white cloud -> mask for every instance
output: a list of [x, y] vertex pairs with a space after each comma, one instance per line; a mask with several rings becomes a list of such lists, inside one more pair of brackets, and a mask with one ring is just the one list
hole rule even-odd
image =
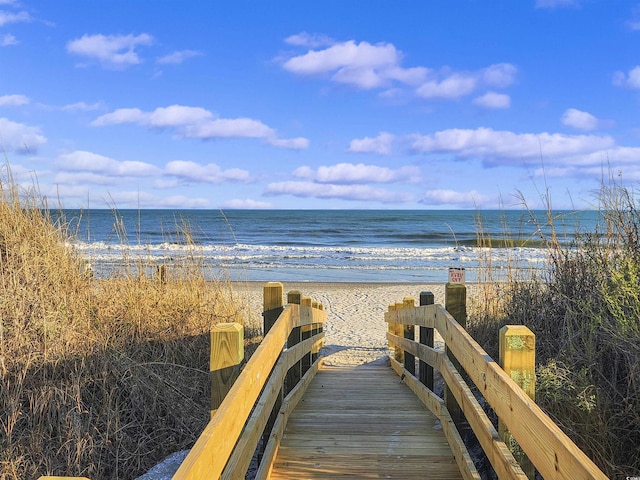
[[6, 118], [0, 118], [0, 150], [11, 151], [21, 154], [35, 153], [48, 140], [40, 132], [39, 128], [18, 123], [11, 121]]
[[514, 65], [506, 63], [495, 64], [475, 72], [452, 72], [446, 68], [429, 80], [423, 83], [416, 91], [417, 95], [426, 99], [445, 99], [454, 100], [470, 94], [478, 88], [482, 86], [486, 86], [498, 88], [504, 88], [514, 83], [517, 69]]
[[274, 138], [270, 137], [267, 141], [270, 145], [281, 148], [285, 148], [297, 150], [303, 150], [308, 148], [310, 143], [308, 139], [302, 137], [298, 137], [290, 139], [286, 139]]
[[70, 153], [60, 155], [56, 162], [56, 166], [63, 171], [72, 172], [77, 176], [77, 172], [93, 173], [101, 176], [118, 177], [145, 177], [156, 176], [160, 174], [161, 170], [154, 165], [145, 162], [133, 161], [118, 161], [102, 155], [86, 151], [75, 151]]
[[417, 89], [417, 93], [420, 97], [428, 99], [457, 99], [474, 91], [478, 81], [471, 75], [455, 73], [441, 80], [432, 80], [424, 83]]
[[495, 201], [495, 198], [482, 194], [475, 190], [467, 192], [461, 192], [448, 189], [435, 189], [426, 192], [420, 202], [427, 205], [436, 206], [448, 205], [460, 208], [480, 208], [485, 205]]
[[481, 71], [481, 77], [484, 83], [492, 87], [503, 88], [510, 86], [514, 83], [517, 72], [517, 67], [508, 63], [500, 63], [492, 65]]
[[157, 61], [158, 64], [180, 64], [189, 59], [198, 56], [202, 55], [202, 53], [198, 51], [192, 50], [188, 50], [177, 51], [165, 56], [158, 58]]
[[170, 162], [165, 166], [165, 173], [188, 181], [217, 184], [229, 181], [236, 182], [245, 182], [251, 179], [248, 171], [235, 168], [226, 170], [222, 170], [218, 165], [214, 164], [201, 165], [195, 162], [178, 160]]
[[310, 48], [314, 48], [332, 45], [337, 42], [331, 38], [325, 35], [321, 34], [312, 34], [305, 32], [300, 32], [302, 33], [292, 35], [286, 38], [285, 42], [291, 45], [308, 47]]
[[392, 134], [385, 132], [380, 132], [377, 137], [371, 138], [372, 137], [367, 137], [360, 139], [355, 139], [351, 140], [349, 147], [347, 151], [355, 153], [376, 153], [382, 155], [387, 155], [391, 154], [391, 148], [394, 138]]
[[92, 104], [88, 104], [82, 101], [83, 102], [78, 102], [61, 107], [61, 110], [68, 112], [85, 111], [83, 112], [99, 110], [105, 106], [102, 102], [97, 102]]
[[207, 110], [200, 107], [191, 107], [179, 105], [172, 105], [168, 107], [161, 107], [148, 114], [147, 124], [152, 127], [161, 128], [175, 127], [179, 126], [190, 125], [208, 120], [212, 118], [213, 114]]
[[0, 41], [0, 46], [4, 47], [17, 45], [20, 43], [19, 42], [15, 36], [11, 34], [5, 34]]
[[616, 146], [613, 138], [609, 136], [585, 135], [569, 135], [544, 133], [534, 134], [530, 133], [520, 134], [508, 131], [496, 131], [489, 128], [479, 128], [474, 130], [470, 129], [452, 129], [440, 131], [430, 135], [417, 135], [413, 137], [413, 150], [420, 153], [449, 153], [461, 158], [476, 157], [482, 158], [488, 165], [507, 164], [514, 160], [529, 162], [540, 159], [542, 157], [557, 160], [578, 155], [583, 155], [608, 149]]
[[394, 203], [400, 203], [412, 200], [412, 197], [405, 193], [394, 192], [384, 189], [376, 188], [365, 185], [342, 185], [324, 184], [309, 182], [290, 181], [270, 183], [265, 190], [265, 195], [275, 196], [278, 195], [291, 195], [296, 197], [305, 198], [339, 199], [353, 201], [374, 201]]
[[348, 41], [333, 45], [325, 50], [315, 51], [310, 51], [306, 54], [294, 57], [286, 61], [283, 66], [288, 71], [298, 74], [316, 74], [329, 72], [345, 68], [370, 68], [396, 66], [399, 60], [399, 53], [392, 44], [382, 43], [375, 45], [365, 42], [357, 44], [353, 41]]
[[615, 86], [632, 88], [636, 89], [640, 89], [640, 66], [636, 66], [636, 67], [632, 69], [626, 74], [620, 71], [615, 72], [613, 78], [613, 83]]
[[32, 21], [32, 18], [28, 12], [24, 11], [16, 12], [16, 13], [5, 11], [0, 11], [0, 27], [11, 23], [15, 23], [28, 22]]
[[474, 99], [473, 104], [486, 108], [495, 109], [505, 109], [510, 107], [511, 99], [509, 95], [492, 92], [487, 93]]
[[152, 44], [154, 40], [152, 36], [147, 34], [133, 35], [105, 35], [99, 34], [95, 35], [85, 35], [78, 39], [67, 42], [67, 52], [97, 60], [106, 67], [119, 68], [141, 63], [140, 57], [136, 51], [137, 46], [147, 46]]
[[421, 83], [426, 77], [428, 70], [422, 67], [417, 67], [406, 69], [400, 66], [401, 54], [392, 44], [384, 43], [373, 45], [367, 42], [348, 41], [334, 44], [323, 50], [312, 50], [304, 54], [290, 58], [283, 63], [283, 68], [292, 73], [300, 75], [332, 74], [332, 81], [348, 84], [363, 89], [371, 89], [389, 85], [394, 81], [412, 85]]
[[223, 203], [220, 208], [231, 209], [267, 209], [274, 208], [272, 204], [268, 202], [258, 201], [250, 199], [233, 199]]
[[536, 0], [536, 5], [535, 3], [536, 8], [548, 8], [565, 7], [576, 6], [576, 7], [580, 5], [580, 0]]
[[109, 204], [113, 204], [120, 208], [128, 207], [133, 208], [146, 208], [151, 207], [155, 208], [180, 209], [188, 209], [211, 208], [209, 200], [205, 198], [193, 198], [182, 195], [165, 195], [158, 197], [147, 192], [133, 191], [117, 191], [108, 193]]
[[149, 115], [136, 108], [125, 108], [121, 109], [118, 109], [111, 113], [100, 116], [91, 123], [92, 126], [104, 126], [117, 125], [127, 123], [131, 123], [148, 124], [148, 117]]
[[0, 96], [0, 107], [7, 106], [20, 106], [25, 105], [30, 103], [30, 99], [24, 95], [12, 94], [14, 95], [8, 95]]
[[[387, 96], [392, 92], [397, 97], [396, 86], [410, 87], [415, 88], [418, 96], [428, 99], [457, 99], [471, 93], [481, 86], [504, 88], [514, 83], [517, 69], [514, 65], [507, 63], [495, 64], [475, 72], [455, 72], [443, 67], [439, 72], [422, 66], [407, 68], [401, 66], [402, 54], [392, 43], [381, 42], [375, 45], [365, 41], [357, 43], [352, 40], [343, 42], [332, 42], [327, 48], [309, 51], [282, 61], [282, 68], [296, 75], [329, 75], [333, 82], [347, 84], [363, 90], [384, 88]], [[315, 41], [307, 34], [303, 33], [287, 38], [287, 42], [294, 45], [321, 47], [324, 42]]]
[[54, 177], [55, 184], [69, 186], [69, 185], [90, 186], [101, 185], [120, 186], [123, 182], [123, 178], [119, 176], [108, 175], [103, 173], [88, 172], [82, 171], [58, 171]]
[[219, 138], [262, 138], [270, 145], [282, 148], [303, 149], [308, 147], [309, 141], [304, 138], [283, 139], [278, 137], [276, 131], [258, 120], [247, 118], [236, 118], [232, 119], [218, 118], [211, 112], [203, 108], [178, 105], [173, 105], [168, 107], [161, 107], [151, 112], [145, 112], [136, 108], [125, 108], [100, 116], [91, 123], [92, 126], [105, 126], [132, 123], [152, 128], [167, 129], [174, 129], [177, 137], [182, 138], [210, 139]]
[[202, 139], [239, 137], [254, 138], [271, 138], [275, 137], [275, 131], [260, 121], [249, 118], [235, 118], [233, 119], [216, 119], [197, 124], [187, 125], [183, 131], [183, 136], [187, 138], [197, 138]]
[[181, 195], [176, 195], [172, 196], [168, 196], [153, 200], [149, 205], [156, 205], [161, 208], [174, 208], [183, 209], [210, 208], [211, 205], [209, 200], [205, 198], [192, 198]]
[[598, 119], [590, 113], [571, 108], [565, 111], [562, 117], [562, 123], [567, 126], [580, 130], [588, 131], [597, 129], [599, 124]]
[[418, 181], [421, 173], [418, 167], [407, 166], [394, 170], [389, 168], [362, 164], [339, 163], [331, 166], [320, 166], [315, 172], [308, 166], [300, 167], [293, 172], [293, 175], [298, 178], [312, 179], [318, 183], [327, 184], [354, 184], [377, 183], [410, 182]]

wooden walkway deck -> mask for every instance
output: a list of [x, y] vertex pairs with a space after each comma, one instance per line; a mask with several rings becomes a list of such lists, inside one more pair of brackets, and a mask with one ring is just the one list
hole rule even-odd
[[304, 397], [290, 417], [270, 477], [274, 479], [325, 479], [345, 476], [351, 478], [458, 479], [462, 477], [437, 420], [389, 367], [321, 367]]

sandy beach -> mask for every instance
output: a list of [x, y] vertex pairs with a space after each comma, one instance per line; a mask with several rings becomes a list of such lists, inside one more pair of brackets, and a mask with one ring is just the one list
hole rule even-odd
[[[283, 283], [285, 295], [288, 291], [297, 290], [305, 296], [309, 296], [321, 303], [328, 314], [325, 330], [325, 346], [321, 353], [327, 365], [381, 365], [387, 362], [388, 351], [386, 336], [388, 328], [383, 317], [389, 305], [401, 301], [406, 297], [414, 298], [417, 306], [421, 292], [428, 291], [433, 292], [436, 303], [444, 304], [445, 284], [425, 284], [404, 283], [398, 284], [376, 283], [305, 283]], [[234, 283], [234, 293], [249, 303], [252, 325], [262, 321], [261, 314], [264, 282]], [[436, 335], [436, 345], [439, 339]]]

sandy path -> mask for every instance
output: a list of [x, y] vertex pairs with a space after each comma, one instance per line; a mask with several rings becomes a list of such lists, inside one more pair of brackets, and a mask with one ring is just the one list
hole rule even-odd
[[[328, 316], [325, 326], [325, 347], [321, 353], [325, 358], [325, 362], [330, 365], [361, 365], [366, 364], [377, 365], [385, 363], [388, 352], [386, 336], [387, 325], [384, 321], [384, 314], [390, 304], [402, 301], [404, 297], [414, 297], [417, 306], [421, 291], [430, 291], [434, 294], [436, 303], [444, 304], [444, 284], [381, 284], [359, 283], [285, 283], [284, 291], [298, 290], [305, 296], [309, 296], [323, 304]], [[252, 322], [261, 322], [262, 300], [264, 283], [234, 284], [234, 291], [250, 304]]]

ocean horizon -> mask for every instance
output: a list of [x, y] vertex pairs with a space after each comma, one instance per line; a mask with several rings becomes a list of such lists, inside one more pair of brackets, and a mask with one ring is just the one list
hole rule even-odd
[[[146, 263], [171, 265], [186, 256], [198, 259], [216, 276], [238, 281], [418, 283], [447, 282], [449, 267], [464, 268], [468, 282], [477, 281], [481, 269], [486, 268], [487, 251], [478, 247], [478, 236], [492, 239], [491, 264], [496, 273], [514, 268], [539, 270], [546, 268], [547, 258], [544, 241], [552, 231], [547, 211], [497, 210], [156, 210], [66, 209], [53, 212], [54, 217], [62, 216], [69, 229], [71, 247], [89, 263], [97, 276], [107, 276], [124, 263], [122, 259], [143, 258]], [[555, 230], [561, 234], [561, 241], [571, 244], [577, 232], [595, 231], [600, 214], [596, 211], [553, 211], [552, 216]]]

